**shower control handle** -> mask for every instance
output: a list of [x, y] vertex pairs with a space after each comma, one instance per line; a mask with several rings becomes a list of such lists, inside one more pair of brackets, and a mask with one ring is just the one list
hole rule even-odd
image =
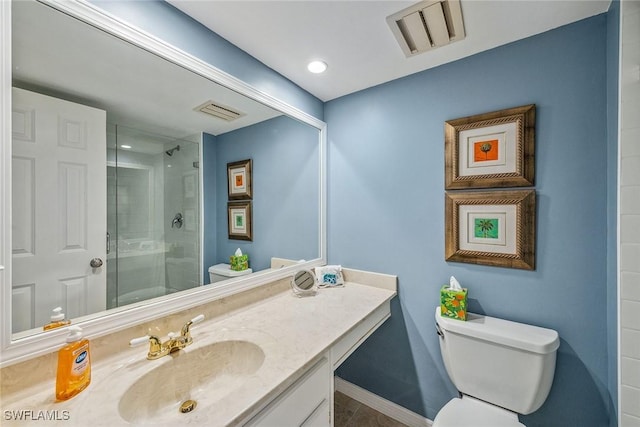
[[183, 217], [181, 213], [177, 213], [173, 219], [171, 223], [171, 227], [174, 228], [174, 226], [178, 228], [181, 228], [183, 224]]

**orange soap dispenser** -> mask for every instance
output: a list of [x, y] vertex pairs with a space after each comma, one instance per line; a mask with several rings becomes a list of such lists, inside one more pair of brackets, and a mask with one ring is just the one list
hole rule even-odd
[[43, 328], [45, 331], [69, 325], [71, 321], [65, 319], [65, 315], [62, 311], [62, 307], [57, 307], [52, 310], [52, 314], [50, 318], [50, 323], [44, 325]]
[[82, 329], [77, 326], [69, 326], [69, 333], [66, 339], [67, 344], [58, 351], [58, 360], [56, 384], [56, 400], [67, 400], [84, 390], [89, 384], [91, 380], [91, 366], [89, 341], [82, 338]]

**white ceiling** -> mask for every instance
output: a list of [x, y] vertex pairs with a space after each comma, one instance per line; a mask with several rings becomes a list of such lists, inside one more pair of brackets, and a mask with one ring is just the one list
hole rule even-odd
[[[390, 15], [418, 2], [416, 1], [392, 0], [361, 1], [357, 0], [167, 0], [173, 5], [320, 99], [326, 101], [502, 45], [607, 11], [611, 0], [564, 0], [560, 1], [540, 0], [462, 0], [461, 4], [466, 36], [464, 40], [409, 58], [404, 56], [385, 20]], [[305, 66], [312, 59], [321, 59], [328, 63], [329, 69], [322, 75], [310, 74]]]

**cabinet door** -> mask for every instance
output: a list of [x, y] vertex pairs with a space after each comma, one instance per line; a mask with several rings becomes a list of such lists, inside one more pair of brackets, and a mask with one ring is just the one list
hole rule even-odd
[[277, 427], [288, 427], [309, 426], [318, 427], [323, 426], [327, 427], [331, 425], [331, 413], [330, 400], [332, 374], [328, 360], [324, 357], [311, 368], [299, 379], [246, 424], [246, 426]]

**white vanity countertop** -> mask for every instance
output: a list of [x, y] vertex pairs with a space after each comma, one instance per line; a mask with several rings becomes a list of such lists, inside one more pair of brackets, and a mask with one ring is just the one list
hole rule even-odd
[[[337, 341], [374, 311], [396, 295], [395, 285], [390, 289], [347, 282], [344, 287], [319, 290], [316, 296], [299, 298], [288, 292], [281, 293], [258, 303], [253, 304], [229, 316], [205, 320], [192, 328], [193, 344], [180, 352], [189, 353], [216, 342], [225, 341], [248, 341], [259, 346], [265, 358], [258, 369], [238, 381], [222, 375], [205, 394], [197, 396], [198, 405], [193, 412], [179, 415], [179, 424], [215, 426], [234, 425], [242, 421], [280, 393]], [[113, 426], [127, 424], [119, 415], [120, 398], [134, 382], [156, 366], [177, 363], [170, 355], [153, 361], [146, 360], [147, 345], [125, 350], [121, 355], [107, 362], [93, 366], [91, 383], [87, 389], [77, 396], [65, 402], [55, 402], [53, 388], [9, 401], [3, 398], [2, 426], [30, 424], [7, 421], [6, 412], [13, 410], [32, 410], [34, 419], [43, 412], [43, 416], [57, 416], [59, 425], [106, 425]], [[163, 404], [161, 394], [174, 389], [169, 378], [163, 382], [144, 388], [145, 395], [155, 389], [158, 395], [136, 398], [136, 400], [157, 402], [157, 408], [149, 407], [149, 415], [153, 418], [170, 407], [172, 413], [165, 418], [167, 424], [176, 424], [177, 405]], [[218, 349], [203, 355], [199, 363], [218, 357]], [[138, 419], [134, 424], [151, 423], [151, 419]], [[34, 425], [49, 425], [41, 420], [33, 420]], [[250, 358], [253, 353], [242, 350], [238, 352]], [[156, 418], [152, 425], [162, 425], [163, 421], [159, 423]], [[197, 383], [192, 389], [200, 387]]]

